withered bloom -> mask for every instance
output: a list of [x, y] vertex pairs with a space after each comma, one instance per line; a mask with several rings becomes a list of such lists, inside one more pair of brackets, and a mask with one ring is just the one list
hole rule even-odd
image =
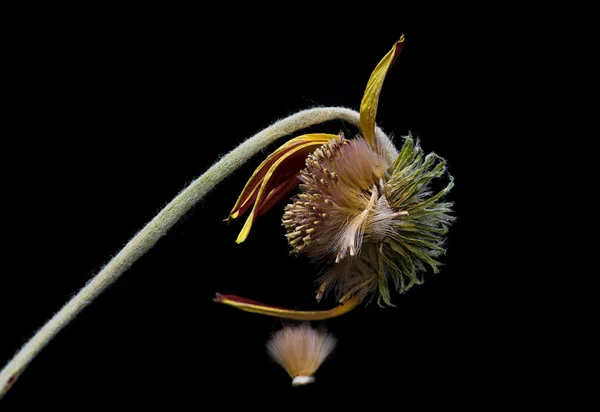
[[454, 185], [452, 175], [446, 187], [436, 192], [432, 188], [432, 181], [446, 174], [446, 161], [433, 153], [426, 155], [410, 134], [406, 137], [396, 160], [389, 164], [374, 136], [378, 98], [386, 73], [404, 46], [403, 35], [375, 69], [370, 78], [360, 108], [361, 135], [349, 140], [342, 135], [316, 134], [305, 135], [292, 139], [272, 154], [261, 164], [244, 189], [229, 218], [236, 219], [252, 206], [252, 210], [236, 242], [240, 243], [245, 240], [255, 219], [298, 187], [300, 191], [285, 208], [282, 222], [287, 232], [286, 236], [293, 254], [307, 256], [312, 261], [328, 268], [318, 281], [317, 300], [333, 288], [341, 305], [329, 311], [301, 312], [272, 307], [230, 295], [218, 295], [215, 300], [247, 311], [296, 319], [321, 319], [342, 314], [353, 308], [361, 301], [375, 297], [381, 306], [391, 305], [390, 286], [401, 293], [422, 282], [422, 275], [430, 267], [437, 274], [440, 264], [437, 259], [444, 252], [444, 241], [449, 225], [454, 219], [451, 215], [452, 203], [441, 201]]
[[[343, 135], [307, 134], [291, 139], [266, 158], [248, 181], [227, 220], [235, 219], [248, 212], [248, 217], [237, 239], [238, 244], [245, 241], [255, 220], [298, 188], [300, 192], [285, 209], [283, 221], [292, 253], [306, 256], [326, 269], [318, 280], [317, 299], [334, 289], [341, 305], [326, 311], [298, 311], [275, 307], [236, 296], [217, 294], [215, 300], [250, 312], [299, 320], [326, 319], [344, 314], [362, 302], [376, 297], [381, 306], [391, 305], [390, 286], [402, 293], [421, 281], [425, 270], [438, 271], [438, 257], [444, 253], [444, 240], [448, 226], [452, 222], [451, 203], [441, 201], [453, 186], [452, 176], [443, 190], [433, 190], [432, 181], [446, 174], [446, 162], [435, 154], [425, 155], [409, 134], [399, 152], [384, 133], [377, 129], [375, 121], [379, 96], [385, 77], [404, 45], [403, 35], [377, 65], [368, 81], [357, 120], [354, 111], [339, 107], [305, 110], [283, 119], [249, 139], [222, 158], [165, 206], [150, 222], [129, 241], [117, 255], [32, 337], [0, 372], [0, 399], [6, 393], [28, 364], [47, 343], [84, 308], [155, 244], [197, 202], [209, 191], [267, 144], [294, 131], [333, 119], [343, 119], [355, 124], [358, 119], [362, 134], [348, 141]], [[307, 347], [291, 345], [296, 339], [280, 341], [286, 351], [283, 360], [316, 352], [302, 352]], [[311, 382], [310, 369], [304, 368], [295, 383]], [[316, 355], [314, 367], [323, 359]]]
[[448, 215], [452, 204], [437, 201], [452, 188], [452, 177], [447, 187], [433, 196], [430, 190], [430, 181], [445, 174], [445, 162], [435, 154], [424, 156], [420, 146], [415, 146], [411, 136], [407, 137], [398, 159], [392, 166], [363, 139], [347, 140], [342, 136], [331, 140], [307, 158], [306, 167], [300, 173], [300, 193], [285, 209], [283, 223], [287, 229], [288, 242], [295, 254], [306, 254], [314, 262], [331, 263], [331, 269], [322, 277], [317, 299], [334, 286], [341, 304], [354, 295], [358, 295], [361, 300], [378, 292], [379, 303], [391, 304], [388, 285], [391, 281], [400, 293], [421, 282], [421, 275], [429, 265], [434, 272], [438, 272], [438, 262], [434, 259], [443, 252], [443, 237], [452, 218]]

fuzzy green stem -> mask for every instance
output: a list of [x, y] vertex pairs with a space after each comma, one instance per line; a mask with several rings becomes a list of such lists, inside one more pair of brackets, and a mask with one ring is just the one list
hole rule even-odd
[[[136, 261], [155, 245], [160, 238], [214, 187], [240, 167], [251, 157], [281, 137], [285, 136], [313, 125], [333, 120], [343, 120], [360, 128], [360, 114], [348, 108], [334, 107], [316, 108], [304, 110], [278, 121], [245, 141], [223, 157], [180, 193], [169, 203], [140, 231], [136, 234], [116, 256], [96, 275], [22, 347], [0, 373], [0, 400], [23, 371], [35, 357], [53, 338], [64, 327], [85, 307], [95, 299]], [[381, 148], [391, 164], [399, 154], [390, 140], [381, 129], [376, 128], [376, 137]]]

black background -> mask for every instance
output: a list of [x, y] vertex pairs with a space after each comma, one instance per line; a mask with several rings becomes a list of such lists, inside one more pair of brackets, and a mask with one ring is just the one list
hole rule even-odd
[[[504, 59], [489, 50], [499, 43], [478, 30], [411, 31], [392, 15], [340, 17], [313, 15], [292, 22], [283, 17], [235, 20], [206, 13], [153, 10], [86, 12], [45, 22], [12, 62], [16, 94], [11, 108], [19, 125], [14, 137], [23, 147], [7, 190], [16, 201], [7, 203], [18, 228], [5, 255], [20, 265], [17, 272], [5, 272], [0, 282], [2, 325], [0, 363], [6, 362], [23, 343], [181, 190], [237, 144], [278, 119], [312, 106], [343, 106], [358, 109], [369, 74], [403, 32], [407, 45], [386, 78], [380, 100], [377, 123], [397, 141], [409, 131], [420, 138], [423, 149], [446, 158], [457, 183], [450, 195], [458, 218], [448, 235], [448, 251], [441, 274], [427, 274], [425, 284], [393, 298], [396, 308], [362, 307], [346, 315], [319, 323], [340, 339], [337, 351], [318, 371], [316, 384], [293, 389], [285, 371], [268, 359], [264, 346], [269, 336], [285, 323], [277, 319], [251, 314], [212, 302], [215, 292], [236, 294], [271, 304], [301, 309], [326, 309], [336, 304], [331, 298], [320, 304], [314, 301], [315, 268], [303, 258], [290, 257], [280, 222], [283, 203], [258, 220], [242, 246], [233, 242], [245, 221], [223, 222], [252, 171], [276, 145], [259, 154], [209, 194], [153, 248], [55, 338], [31, 364], [0, 404], [0, 410], [29, 410], [40, 406], [76, 410], [78, 405], [185, 408], [243, 405], [287, 407], [279, 401], [340, 402], [344, 399], [403, 404], [436, 402], [480, 405], [498, 402], [521, 390], [519, 381], [501, 378], [510, 361], [509, 348], [518, 342], [517, 332], [507, 327], [510, 304], [500, 303], [503, 253], [497, 246], [509, 229], [491, 209], [496, 187], [491, 165], [502, 144], [495, 134], [503, 117], [495, 112], [493, 97], [505, 87], [497, 74]], [[333, 122], [310, 130], [355, 134], [353, 126]]]

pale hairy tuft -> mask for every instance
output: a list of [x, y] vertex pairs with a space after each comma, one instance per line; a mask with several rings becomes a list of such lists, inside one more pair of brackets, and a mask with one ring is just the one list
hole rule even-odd
[[341, 135], [327, 143], [307, 157], [305, 169], [299, 174], [301, 193], [286, 208], [283, 220], [288, 232], [287, 236], [294, 253], [305, 253], [315, 261], [320, 261], [333, 254], [337, 263], [344, 258], [357, 255], [361, 249], [363, 234], [368, 230], [367, 225], [371, 213], [378, 204], [380, 190], [377, 186], [385, 174], [388, 164], [384, 157], [374, 151], [366, 141], [360, 138], [348, 140]]
[[278, 364], [282, 366], [293, 380], [295, 386], [312, 382], [315, 379], [310, 379], [329, 355], [330, 355], [337, 345], [337, 340], [329, 333], [322, 331], [317, 331], [308, 324], [301, 324], [296, 326], [287, 326], [275, 333], [267, 343], [267, 349], [269, 354]]

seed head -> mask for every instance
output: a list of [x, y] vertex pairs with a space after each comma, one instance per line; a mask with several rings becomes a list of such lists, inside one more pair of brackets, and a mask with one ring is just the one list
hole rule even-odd
[[437, 201], [452, 188], [452, 177], [447, 187], [432, 197], [430, 181], [445, 174], [445, 161], [433, 153], [423, 157], [423, 152], [410, 135], [405, 138], [405, 143], [395, 164], [391, 165], [361, 137], [349, 141], [341, 135], [324, 144], [307, 158], [305, 168], [299, 173], [300, 192], [285, 209], [283, 223], [287, 231], [286, 236], [294, 254], [305, 254], [313, 261], [331, 266], [328, 272], [319, 279], [318, 299], [334, 286], [341, 302], [355, 293], [364, 298], [379, 292], [379, 301], [391, 306], [388, 283], [391, 278], [397, 290], [403, 292], [415, 284], [421, 283], [420, 273], [424, 271], [427, 263], [436, 273], [439, 263], [433, 259], [443, 253], [443, 237], [452, 218], [448, 214], [452, 204]]

